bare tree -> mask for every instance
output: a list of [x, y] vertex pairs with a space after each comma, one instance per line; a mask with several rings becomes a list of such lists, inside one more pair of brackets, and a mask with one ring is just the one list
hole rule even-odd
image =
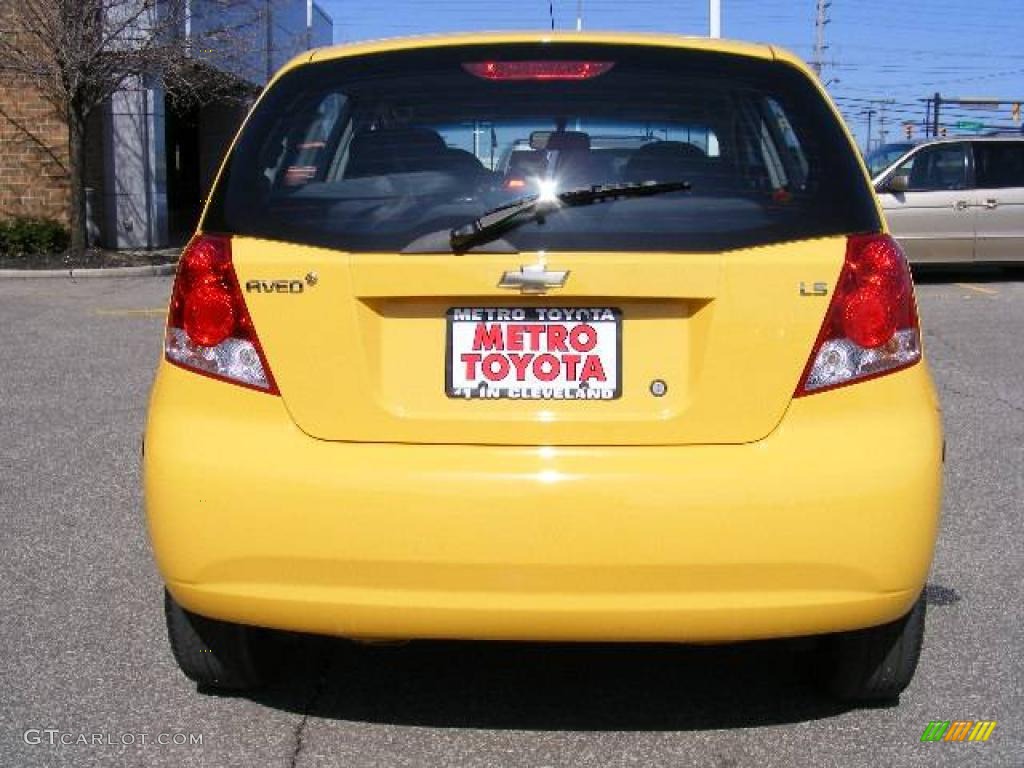
[[85, 196], [84, 176], [87, 122], [91, 112], [135, 77], [150, 85], [162, 85], [174, 98], [203, 100], [231, 95], [244, 99], [250, 92], [239, 78], [230, 74], [252, 49], [252, 35], [239, 33], [260, 20], [260, 4], [254, 0], [216, 0], [206, 3], [223, 12], [207, 15], [230, 20], [223, 23], [205, 23], [201, 38], [186, 33], [191, 4], [185, 0], [0, 0], [0, 76], [17, 79], [37, 89], [68, 125], [69, 214], [72, 252], [81, 252], [86, 246]]

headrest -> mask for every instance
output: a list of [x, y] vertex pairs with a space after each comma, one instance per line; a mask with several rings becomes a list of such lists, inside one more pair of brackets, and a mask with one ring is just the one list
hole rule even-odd
[[685, 159], [704, 160], [708, 158], [700, 148], [690, 143], [677, 141], [656, 141], [644, 145], [633, 152], [633, 158], [653, 159], [654, 158], [670, 160], [675, 159]]
[[435, 131], [423, 128], [394, 128], [360, 132], [354, 137], [352, 143], [354, 152], [384, 152], [397, 151], [402, 152], [417, 151], [443, 151], [446, 145], [442, 137]]
[[567, 151], [585, 151], [590, 149], [590, 138], [588, 134], [583, 132], [569, 131], [551, 132], [546, 145], [546, 150]]

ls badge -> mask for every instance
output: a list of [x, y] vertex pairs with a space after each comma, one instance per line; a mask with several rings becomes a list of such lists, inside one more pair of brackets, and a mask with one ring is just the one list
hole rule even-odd
[[826, 296], [828, 293], [828, 287], [826, 282], [814, 282], [809, 285], [801, 280], [800, 285], [800, 296]]

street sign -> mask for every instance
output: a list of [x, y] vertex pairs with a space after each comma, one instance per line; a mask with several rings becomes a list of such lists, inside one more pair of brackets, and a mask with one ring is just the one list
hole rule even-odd
[[967, 109], [996, 109], [1004, 102], [997, 98], [987, 97], [976, 97], [966, 96], [955, 98], [942, 98], [943, 103], [956, 103], [959, 107]]
[[957, 121], [956, 126], [957, 130], [980, 131], [984, 129], [984, 124], [976, 121]]

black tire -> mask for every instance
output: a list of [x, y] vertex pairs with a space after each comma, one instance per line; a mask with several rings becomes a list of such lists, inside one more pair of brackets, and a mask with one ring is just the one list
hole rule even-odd
[[859, 703], [881, 703], [894, 701], [913, 679], [922, 647], [925, 627], [925, 601], [922, 593], [907, 615], [892, 623], [860, 630], [837, 634], [826, 639], [826, 681], [829, 692], [843, 701]]
[[264, 676], [261, 672], [259, 646], [262, 639], [255, 628], [225, 622], [193, 614], [181, 607], [165, 588], [165, 616], [169, 641], [173, 655], [181, 671], [202, 688], [239, 691], [257, 688], [263, 684]]

